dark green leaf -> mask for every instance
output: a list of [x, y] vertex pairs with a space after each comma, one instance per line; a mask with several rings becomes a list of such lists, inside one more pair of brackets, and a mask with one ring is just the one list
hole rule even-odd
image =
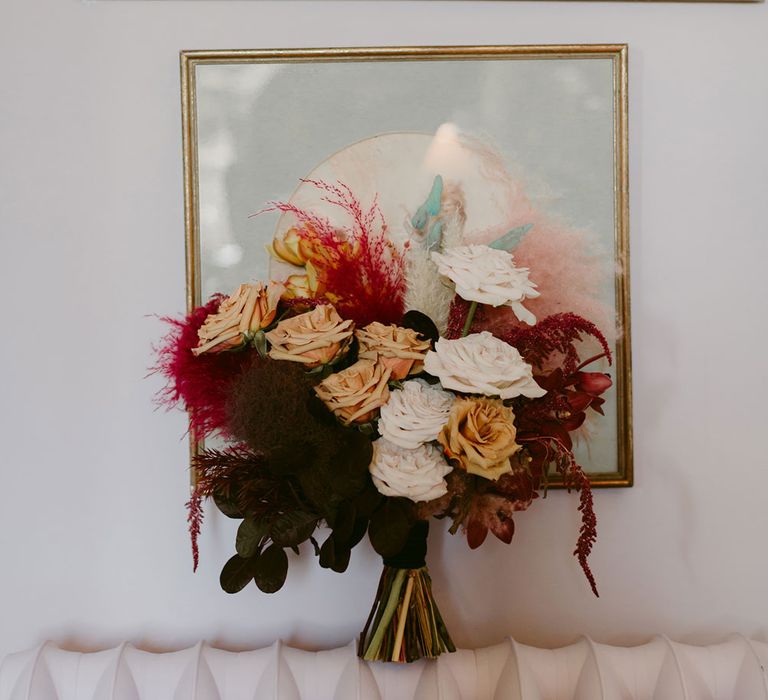
[[351, 538], [355, 524], [356, 514], [356, 509], [352, 502], [348, 501], [342, 501], [339, 505], [332, 523], [331, 524], [333, 531], [333, 536], [336, 541], [341, 543], [345, 543]]
[[332, 568], [335, 561], [335, 547], [332, 533], [324, 542], [320, 548], [319, 553], [319, 562], [321, 567], [326, 568]]
[[343, 573], [347, 568], [350, 560], [351, 552], [351, 548], [343, 543], [338, 542], [332, 533], [325, 541], [320, 549], [320, 565], [325, 568], [328, 568], [338, 573]]
[[357, 512], [361, 516], [370, 517], [377, 508], [381, 505], [384, 498], [375, 487], [373, 483], [369, 481], [364, 490], [357, 495], [354, 500]]
[[214, 491], [213, 496], [214, 501], [219, 510], [226, 516], [235, 519], [239, 519], [244, 517], [236, 501], [231, 494], [224, 494], [219, 491]]
[[314, 537], [310, 537], [309, 539], [313, 547], [315, 556], [320, 556], [320, 549], [319, 545], [317, 541]]
[[309, 513], [298, 511], [291, 511], [278, 516], [272, 524], [270, 530], [270, 536], [274, 542], [281, 546], [296, 546], [307, 540], [312, 534], [317, 524], [317, 516]]
[[402, 327], [413, 329], [423, 337], [435, 343], [439, 337], [439, 332], [434, 322], [425, 314], [416, 310], [409, 310], [403, 317], [401, 323]]
[[368, 517], [360, 517], [356, 519], [350, 536], [346, 543], [350, 548], [354, 548], [363, 538], [368, 528]]
[[398, 499], [387, 498], [383, 506], [376, 511], [371, 518], [368, 530], [369, 538], [374, 549], [383, 557], [393, 557], [401, 551], [407, 539], [411, 525], [409, 508]]
[[273, 593], [281, 589], [286, 579], [288, 568], [288, 559], [284, 549], [275, 544], [271, 544], [256, 560], [253, 577], [259, 589], [266, 593]]
[[236, 548], [237, 552], [241, 557], [248, 558], [253, 556], [258, 551], [261, 541], [266, 534], [267, 530], [263, 523], [257, 522], [250, 518], [246, 518], [239, 526], [236, 538]]
[[222, 570], [220, 576], [220, 585], [225, 592], [232, 594], [236, 593], [243, 589], [253, 577], [254, 565], [258, 558], [245, 559], [236, 554], [227, 561]]

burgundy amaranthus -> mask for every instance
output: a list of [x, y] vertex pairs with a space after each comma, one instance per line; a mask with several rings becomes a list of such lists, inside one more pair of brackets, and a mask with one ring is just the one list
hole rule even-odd
[[351, 219], [351, 226], [343, 227], [335, 226], [327, 219], [288, 202], [270, 202], [270, 206], [256, 214], [277, 210], [294, 215], [299, 225], [300, 234], [313, 242], [322, 252], [310, 260], [318, 276], [320, 291], [332, 300], [339, 314], [362, 326], [374, 321], [385, 323], [399, 323], [404, 311], [405, 283], [405, 259], [386, 235], [387, 228], [376, 199], [368, 210], [364, 211], [359, 201], [348, 186], [340, 182], [334, 185], [322, 181], [306, 179], [302, 181], [325, 193], [322, 200], [343, 210]]
[[170, 327], [157, 350], [157, 364], [149, 371], [159, 373], [168, 381], [156, 398], [157, 404], [170, 408], [181, 405], [188, 413], [193, 439], [201, 439], [217, 430], [226, 433], [227, 422], [226, 403], [229, 385], [252, 359], [251, 353], [235, 352], [207, 353], [195, 358], [191, 350], [199, 344], [198, 331], [209, 314], [216, 313], [224, 297], [216, 294], [208, 303], [195, 309], [183, 319], [167, 317], [162, 318]]

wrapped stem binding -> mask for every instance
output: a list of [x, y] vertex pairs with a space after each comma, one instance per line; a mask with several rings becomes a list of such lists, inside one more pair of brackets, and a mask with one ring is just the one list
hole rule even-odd
[[383, 661], [407, 663], [423, 658], [435, 658], [444, 652], [454, 652], [455, 648], [433, 596], [431, 579], [425, 561], [429, 526], [426, 521], [418, 521], [412, 528], [404, 548], [394, 557], [384, 559], [384, 566], [374, 603], [359, 641], [358, 655], [366, 661]]

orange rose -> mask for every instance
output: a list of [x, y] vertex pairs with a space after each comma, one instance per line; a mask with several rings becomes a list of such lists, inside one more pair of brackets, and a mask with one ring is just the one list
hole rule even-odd
[[208, 352], [218, 352], [240, 347], [247, 341], [247, 336], [269, 326], [274, 320], [279, 300], [285, 289], [283, 284], [271, 281], [266, 287], [260, 283], [254, 284], [243, 284], [229, 297], [221, 303], [217, 312], [208, 316], [198, 332], [199, 344], [192, 351], [195, 356]]
[[377, 322], [373, 322], [364, 328], [354, 331], [360, 346], [359, 357], [376, 360], [391, 370], [391, 378], [395, 380], [403, 379], [410, 374], [415, 374], [423, 370], [423, 361], [426, 353], [430, 348], [430, 341], [420, 339], [417, 332], [412, 329], [399, 327], [393, 324], [387, 325]]
[[349, 320], [342, 320], [332, 305], [327, 304], [317, 306], [311, 311], [280, 321], [274, 329], [265, 335], [271, 346], [268, 354], [272, 359], [298, 362], [303, 363], [308, 369], [329, 363], [346, 352], [353, 336], [353, 322]]
[[390, 370], [370, 359], [362, 359], [340, 372], [332, 374], [315, 387], [316, 394], [337, 417], [345, 423], [366, 423], [374, 418], [379, 408], [386, 403], [389, 397], [389, 391], [387, 383], [390, 378]]
[[455, 401], [446, 425], [438, 436], [438, 440], [443, 447], [447, 457], [469, 473], [494, 481], [504, 474], [513, 471], [509, 458], [522, 448], [515, 442], [516, 436], [513, 411], [498, 400], [479, 398], [462, 398]]

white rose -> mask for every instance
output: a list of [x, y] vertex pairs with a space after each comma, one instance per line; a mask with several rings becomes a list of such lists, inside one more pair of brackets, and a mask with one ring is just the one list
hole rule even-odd
[[533, 326], [536, 322], [535, 316], [521, 304], [524, 300], [540, 296], [535, 284], [528, 279], [529, 269], [515, 267], [513, 255], [505, 250], [496, 249], [483, 245], [467, 245], [449, 248], [442, 253], [434, 252], [430, 255], [438, 268], [439, 273], [449, 278], [455, 285], [457, 294], [463, 299], [493, 306], [509, 305], [520, 321]]
[[392, 497], [405, 497], [415, 502], [428, 501], [441, 497], [447, 493], [447, 485], [443, 477], [453, 469], [447, 463], [440, 449], [432, 444], [421, 445], [415, 449], [404, 449], [381, 437], [373, 443], [373, 458], [369, 470], [376, 488], [382, 495]]
[[499, 396], [502, 400], [522, 396], [537, 399], [547, 393], [533, 379], [531, 366], [524, 361], [516, 348], [497, 338], [486, 331], [455, 340], [439, 339], [434, 350], [427, 353], [424, 364], [426, 372], [439, 378], [444, 388], [464, 393]]
[[378, 428], [381, 435], [389, 441], [403, 448], [413, 449], [422, 444], [436, 440], [440, 431], [447, 421], [455, 396], [437, 387], [433, 387], [420, 380], [412, 380], [404, 383], [402, 389], [392, 390], [388, 402], [381, 407]]

